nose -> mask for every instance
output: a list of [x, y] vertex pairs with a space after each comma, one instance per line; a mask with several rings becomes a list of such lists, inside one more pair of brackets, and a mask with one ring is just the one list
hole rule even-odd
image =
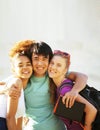
[[27, 65], [23, 65], [23, 68], [27, 68]]
[[38, 65], [42, 65], [43, 63], [43, 61], [42, 60], [38, 60]]
[[50, 65], [51, 68], [54, 69], [57, 67], [53, 64], [54, 65]]

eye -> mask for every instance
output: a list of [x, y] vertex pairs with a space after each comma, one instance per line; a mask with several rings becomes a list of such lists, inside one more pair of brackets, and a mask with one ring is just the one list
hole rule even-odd
[[18, 67], [20, 68], [24, 66], [22, 64], [18, 64], [17, 68]]
[[50, 65], [54, 65], [54, 62], [52, 61], [51, 60]]
[[48, 61], [49, 59], [49, 57], [48, 56], [44, 56], [43, 59], [43, 61]]
[[38, 56], [35, 56], [31, 58], [34, 60], [38, 60], [39, 59]]
[[59, 63], [56, 65], [59, 67], [63, 66]]
[[33, 65], [29, 62], [28, 64], [27, 62], [27, 66], [31, 66]]
[[43, 61], [48, 61], [48, 58], [43, 58]]

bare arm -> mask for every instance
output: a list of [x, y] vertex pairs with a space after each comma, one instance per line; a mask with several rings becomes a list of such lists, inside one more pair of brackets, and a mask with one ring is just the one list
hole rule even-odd
[[21, 117], [16, 120], [17, 130], [22, 130], [23, 117]]
[[2, 81], [0, 81], [0, 85], [5, 85], [6, 83]]
[[[8, 91], [7, 87], [5, 90], [5, 88], [1, 90], [0, 89], [0, 94], [6, 94], [7, 90]], [[0, 86], [1, 86], [1, 85], [0, 84]]]
[[[16, 83], [11, 84], [11, 86], [9, 88], [6, 84], [6, 82], [0, 82], [0, 85], [1, 87], [4, 86], [4, 89], [2, 89], [0, 90], [0, 94], [4, 94], [8, 95], [13, 98], [15, 99], [20, 97], [20, 88], [19, 87], [14, 84]], [[5, 86], [6, 86], [7, 87], [5, 87]]]
[[76, 72], [72, 72], [68, 74], [68, 78], [74, 81], [75, 83], [72, 90], [77, 90], [75, 91], [80, 92], [86, 85], [88, 79], [87, 75], [86, 75], [82, 73]]
[[[7, 122], [8, 130], [17, 130], [17, 125], [15, 116], [16, 114], [18, 103], [19, 97], [15, 98], [17, 99], [12, 98], [12, 96], [8, 96], [7, 105], [7, 115], [6, 119], [7, 117]], [[15, 86], [19, 87], [19, 88], [21, 92], [22, 84], [22, 83], [20, 79], [17, 79], [15, 83]]]
[[12, 77], [14, 78], [14, 76], [8, 76], [10, 77], [8, 77], [2, 81], [0, 81], [0, 85], [1, 87], [4, 86], [4, 87], [5, 88], [0, 90], [0, 94], [5, 94], [11, 96], [13, 97], [11, 98], [18, 98], [20, 96], [20, 92], [19, 87], [15, 86], [15, 83], [11, 84], [11, 85], [9, 88], [7, 84], [11, 81], [12, 81]]
[[1, 81], [0, 82], [0, 87], [3, 87], [5, 89], [0, 89], [0, 94], [5, 94], [6, 91], [5, 88], [6, 83]]
[[68, 78], [74, 81], [75, 83], [71, 91], [66, 93], [63, 97], [63, 103], [67, 105], [66, 106], [70, 108], [74, 103], [75, 99], [77, 98], [78, 94], [85, 86], [87, 82], [88, 77], [86, 77], [88, 76], [82, 73], [76, 72], [72, 72], [68, 74]]

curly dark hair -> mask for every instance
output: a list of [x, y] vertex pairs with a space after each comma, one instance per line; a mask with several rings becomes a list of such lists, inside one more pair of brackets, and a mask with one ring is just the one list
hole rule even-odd
[[20, 41], [14, 44], [12, 48], [10, 49], [9, 54], [10, 58], [12, 58], [17, 54], [21, 55], [25, 55], [29, 57], [31, 61], [30, 48], [34, 42], [33, 40], [22, 40], [24, 41]]

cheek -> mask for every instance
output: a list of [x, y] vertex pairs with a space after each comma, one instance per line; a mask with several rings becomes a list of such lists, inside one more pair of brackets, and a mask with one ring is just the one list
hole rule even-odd
[[31, 72], [33, 69], [33, 67], [28, 68], [30, 69]]
[[48, 68], [49, 66], [49, 64], [47, 63]]
[[66, 73], [67, 69], [64, 67], [63, 69], [62, 67], [60, 71], [63, 73]]
[[32, 65], [32, 69], [33, 71], [35, 67], [33, 66], [35, 65]]
[[48, 65], [48, 71], [51, 67], [51, 65]]
[[48, 72], [50, 72], [50, 68], [51, 68], [49, 64], [48, 68]]
[[32, 61], [32, 65], [36, 64], [36, 62], [33, 58]]
[[50, 66], [48, 62], [45, 62], [45, 64], [48, 68]]
[[32, 67], [34, 64], [33, 59], [32, 61]]
[[68, 69], [65, 68], [63, 72], [65, 76], [66, 72], [67, 74]]
[[17, 74], [18, 73], [22, 70], [20, 69], [15, 69]]
[[33, 69], [35, 65], [36, 67], [36, 62], [32, 62], [32, 67]]
[[20, 74], [20, 70], [16, 68], [14, 68], [14, 73], [15, 75], [19, 75]]

